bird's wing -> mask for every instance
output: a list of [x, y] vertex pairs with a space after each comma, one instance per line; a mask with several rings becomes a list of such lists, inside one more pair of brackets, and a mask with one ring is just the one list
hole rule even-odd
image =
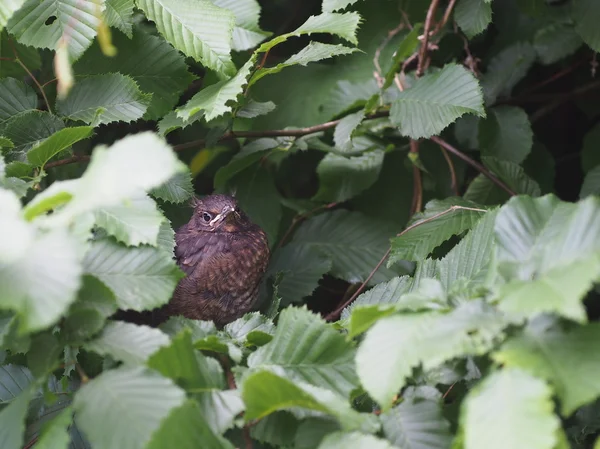
[[189, 275], [214, 254], [222, 251], [223, 242], [214, 233], [191, 231], [185, 226], [177, 232], [175, 237], [176, 241], [175, 256], [178, 266], [188, 275]]

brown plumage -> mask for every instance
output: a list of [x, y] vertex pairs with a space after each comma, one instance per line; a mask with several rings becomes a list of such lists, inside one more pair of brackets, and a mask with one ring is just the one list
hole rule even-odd
[[177, 263], [187, 276], [181, 279], [170, 301], [162, 311], [168, 316], [179, 315], [194, 319], [213, 320], [218, 325], [223, 325], [236, 319], [249, 311], [257, 300], [259, 284], [266, 270], [270, 254], [267, 239], [263, 230], [251, 221], [247, 215], [239, 209], [235, 198], [225, 195], [213, 195], [194, 200], [194, 212], [189, 222], [176, 231], [176, 243], [175, 254]]

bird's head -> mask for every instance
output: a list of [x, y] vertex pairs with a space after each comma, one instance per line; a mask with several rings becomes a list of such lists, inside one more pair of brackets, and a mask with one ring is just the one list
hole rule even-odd
[[235, 198], [228, 195], [217, 194], [199, 198], [193, 198], [192, 203], [194, 210], [192, 219], [195, 229], [207, 232], [238, 232], [243, 229], [247, 221], [247, 217], [240, 209]]

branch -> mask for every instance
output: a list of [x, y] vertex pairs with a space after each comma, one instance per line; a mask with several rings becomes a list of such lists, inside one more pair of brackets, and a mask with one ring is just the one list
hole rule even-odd
[[419, 53], [419, 59], [416, 74], [417, 78], [418, 77], [422, 76], [426, 67], [427, 54], [429, 41], [430, 30], [433, 22], [433, 18], [437, 9], [440, 0], [432, 0], [427, 13], [424, 27], [423, 38], [421, 46]]

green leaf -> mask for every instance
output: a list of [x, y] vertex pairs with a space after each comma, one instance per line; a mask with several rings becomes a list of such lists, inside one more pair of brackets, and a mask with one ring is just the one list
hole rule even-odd
[[323, 0], [322, 5], [322, 12], [334, 12], [338, 10], [342, 10], [359, 0]]
[[189, 170], [188, 170], [177, 173], [161, 185], [150, 192], [152, 196], [164, 201], [172, 203], [182, 203], [192, 197], [194, 193], [194, 188], [192, 184], [192, 179]]
[[306, 34], [321, 33], [327, 33], [336, 35], [354, 44], [358, 43], [356, 35], [361, 19], [360, 15], [356, 12], [340, 13], [324, 12], [317, 16], [311, 16], [298, 28], [292, 32], [280, 35], [261, 45], [256, 51], [256, 53], [262, 53], [268, 51], [275, 46], [285, 41], [291, 37], [301, 36]]
[[519, 42], [503, 50], [490, 60], [485, 74], [481, 83], [483, 89], [486, 105], [494, 104], [499, 96], [509, 96], [514, 86], [526, 75], [536, 58], [536, 54], [534, 49], [529, 43]]
[[158, 351], [161, 347], [169, 345], [170, 342], [168, 336], [161, 331], [147, 326], [137, 325], [130, 323], [115, 321], [107, 324], [98, 337], [83, 346], [86, 350], [95, 352], [103, 356], [110, 355], [113, 359], [124, 362], [127, 365], [135, 365], [142, 364], [153, 354]]
[[146, 448], [151, 449], [162, 449], [168, 447], [173, 447], [179, 449], [195, 449], [199, 448], [216, 449], [234, 449], [234, 446], [227, 440], [219, 435], [215, 434], [206, 421], [197, 402], [188, 398], [182, 406], [174, 409], [166, 419], [164, 419], [159, 430], [154, 433]]
[[7, 406], [0, 411], [0, 446], [3, 449], [21, 449], [23, 445], [23, 436], [25, 428], [25, 420], [28, 410], [28, 405], [33, 395], [33, 390], [31, 387], [24, 390]]
[[443, 415], [441, 405], [438, 400], [433, 399], [418, 397], [407, 397], [406, 400], [381, 415], [383, 434], [397, 447], [402, 447], [414, 449], [446, 449], [450, 447], [451, 439], [450, 427]]
[[[383, 256], [389, 246], [389, 238], [396, 233], [393, 226], [367, 217], [359, 213], [342, 210], [322, 214], [307, 220], [299, 226], [292, 243], [309, 247], [322, 252], [332, 259], [332, 275], [353, 283], [364, 281]], [[382, 266], [374, 275], [371, 280], [371, 285], [386, 281], [399, 273]]]
[[186, 394], [171, 381], [146, 368], [140, 367], [122, 367], [104, 372], [87, 383], [75, 394], [74, 403], [77, 424], [84, 432], [95, 449], [113, 449], [117, 447], [124, 449], [142, 449], [150, 442], [152, 435], [162, 424], [165, 418], [176, 408], [184, 404]]
[[336, 125], [333, 138], [335, 143], [335, 147], [341, 151], [349, 151], [352, 147], [352, 136], [366, 115], [363, 109], [357, 112], [346, 116]]
[[157, 248], [165, 253], [170, 257], [174, 257], [175, 241], [175, 233], [169, 221], [165, 220], [161, 224], [157, 238]]
[[[275, 329], [272, 320], [257, 312], [246, 313], [243, 317], [225, 325], [224, 330], [227, 335], [234, 341], [240, 344], [253, 344], [253, 339], [267, 336], [272, 337]], [[272, 339], [267, 337], [270, 342]]]
[[558, 418], [552, 413], [553, 407], [550, 388], [543, 381], [517, 369], [505, 369], [491, 374], [483, 382], [470, 392], [462, 406], [461, 416], [464, 449], [482, 448], [497, 449], [509, 447], [527, 447], [533, 449], [552, 449], [557, 441], [556, 433], [560, 425]]
[[273, 33], [262, 30], [259, 25], [260, 13], [260, 4], [255, 0], [212, 0], [215, 5], [229, 10], [233, 12], [235, 16], [235, 24], [233, 31], [232, 49], [236, 51], [243, 51], [253, 48]]
[[10, 403], [14, 403], [16, 398], [24, 391], [26, 391], [28, 387], [34, 380], [33, 376], [28, 368], [22, 366], [9, 364], [0, 366], [0, 404], [5, 405]]
[[250, 373], [244, 379], [242, 386], [242, 397], [246, 406], [246, 411], [244, 417], [246, 421], [262, 418], [280, 410], [287, 410], [299, 408], [323, 413], [336, 417], [343, 429], [350, 430], [362, 428], [366, 431], [373, 432], [377, 430], [377, 425], [373, 415], [359, 413], [352, 409], [347, 402], [330, 390], [316, 387], [298, 381], [294, 382], [268, 371], [263, 370]]
[[[14, 78], [5, 78], [0, 80], [0, 129], [2, 129], [7, 120], [19, 113], [36, 109], [38, 101], [35, 91], [28, 85]], [[0, 9], [0, 21], [2, 13]]]
[[27, 153], [27, 159], [32, 165], [40, 167], [45, 165], [49, 160], [78, 141], [91, 137], [94, 128], [87, 126], [75, 127], [65, 128], [60, 130], [30, 149]]
[[36, 449], [54, 449], [67, 447], [71, 439], [69, 431], [69, 428], [72, 424], [72, 411], [71, 407], [65, 407], [59, 414], [46, 424], [38, 440], [35, 445]]
[[328, 435], [322, 440], [317, 449], [358, 449], [362, 448], [377, 449], [392, 449], [396, 446], [393, 446], [386, 440], [356, 432], [345, 433], [339, 432], [335, 432]]
[[524, 333], [513, 337], [506, 341], [499, 350], [493, 354], [493, 359], [509, 368], [519, 368], [527, 371], [550, 382], [561, 401], [561, 406], [564, 417], [568, 417], [578, 408], [592, 401], [600, 395], [600, 387], [596, 381], [597, 374], [600, 369], [600, 362], [597, 356], [597, 343], [600, 336], [600, 326], [596, 323], [576, 327], [570, 330], [563, 330], [558, 328], [550, 329], [534, 321], [528, 327]]
[[490, 109], [487, 118], [479, 121], [479, 139], [480, 149], [483, 156], [492, 156], [502, 160], [507, 160], [518, 164], [523, 162], [529, 154], [532, 148], [533, 142], [533, 134], [527, 113], [523, 109], [509, 106], [501, 106]]
[[74, 70], [77, 75], [100, 75], [112, 72], [117, 72], [130, 77], [136, 82], [142, 92], [152, 94], [152, 98], [144, 115], [144, 119], [155, 120], [161, 117], [174, 108], [178, 102], [180, 96], [193, 80], [194, 76], [189, 73], [183, 56], [169, 44], [160, 38], [136, 29], [129, 38], [118, 32], [112, 33], [113, 45], [118, 48], [117, 56], [109, 57], [102, 53], [99, 44], [95, 43], [74, 66]]
[[65, 40], [69, 56], [72, 61], [78, 59], [91, 44], [96, 35], [100, 20], [100, 14], [104, 8], [104, 2], [100, 0], [28, 0], [21, 9], [16, 12], [8, 22], [7, 30], [16, 37], [20, 43], [38, 48], [47, 48], [55, 51], [64, 35], [71, 37]]
[[104, 283], [113, 291], [119, 308], [139, 311], [152, 309], [168, 302], [179, 280], [183, 275], [169, 256], [157, 248], [148, 247], [126, 248], [110, 240], [107, 239], [93, 242], [84, 260], [84, 271], [96, 277]]
[[276, 109], [276, 104], [270, 101], [264, 102], [258, 102], [251, 99], [247, 103], [237, 110], [236, 117], [241, 118], [254, 118], [262, 115], [266, 115]]
[[34, 376], [38, 378], [43, 378], [58, 367], [59, 356], [64, 351], [64, 346], [60, 344], [56, 336], [49, 332], [42, 332], [34, 336], [31, 341], [31, 347], [27, 354], [27, 364]]
[[8, 21], [15, 12], [22, 7], [26, 0], [5, 0], [0, 6], [0, 32], [5, 27]]
[[316, 201], [331, 202], [342, 202], [354, 197], [368, 188], [375, 183], [378, 178], [383, 163], [384, 153], [382, 150], [373, 150], [356, 157], [347, 157], [329, 153], [322, 159], [317, 168], [317, 172], [319, 176], [320, 184], [319, 190], [312, 199]]
[[573, 3], [572, 17], [575, 22], [575, 29], [587, 45], [588, 45], [595, 51], [600, 51], [600, 32], [596, 26], [594, 18], [600, 14], [600, 5], [593, 0], [578, 0]]
[[392, 238], [392, 250], [388, 262], [388, 266], [400, 260], [419, 261], [423, 259], [437, 247], [452, 236], [460, 234], [472, 228], [486, 211], [473, 203], [456, 198], [450, 198], [443, 200], [433, 200], [426, 204], [424, 212], [417, 214], [412, 218], [406, 232], [400, 236]]
[[15, 160], [23, 162], [27, 161], [26, 154], [30, 149], [53, 134], [63, 129], [64, 125], [63, 121], [58, 117], [47, 112], [39, 111], [27, 111], [16, 115], [6, 121], [3, 126], [2, 131], [3, 136], [13, 142], [13, 146], [8, 154], [8, 160]]
[[[135, 7], [134, 0], [105, 0], [106, 8], [104, 12], [104, 20], [108, 26], [117, 28], [124, 33], [131, 39], [133, 37], [134, 7]], [[115, 34], [112, 34], [113, 42], [114, 43]], [[119, 49], [119, 55], [121, 52], [121, 47], [117, 45]], [[80, 73], [77, 69], [76, 73]]]
[[420, 22], [413, 25], [413, 26], [409, 33], [403, 38], [393, 56], [393, 62], [385, 77], [385, 81], [383, 85], [383, 89], [388, 89], [392, 84], [397, 73], [400, 71], [405, 60], [413, 54], [419, 45], [419, 35], [421, 34], [423, 26]]
[[244, 411], [245, 407], [240, 395], [240, 390], [212, 390], [196, 394], [195, 398], [200, 406], [204, 418], [214, 433], [221, 434], [233, 427], [239, 414]]
[[599, 165], [588, 172], [585, 176], [581, 189], [579, 197], [582, 199], [587, 197], [591, 195], [600, 195], [600, 165]]
[[339, 332], [335, 330], [317, 315], [313, 314], [306, 309], [288, 308], [281, 312], [273, 340], [249, 356], [248, 361], [248, 367], [255, 369], [268, 369], [290, 378], [334, 391], [347, 398], [351, 391], [358, 386], [358, 380], [355, 373], [354, 362], [354, 349]]
[[394, 396], [405, 383], [413, 368], [421, 365], [426, 370], [435, 368], [445, 361], [461, 356], [482, 354], [488, 351], [506, 324], [499, 313], [481, 301], [471, 301], [462, 304], [450, 313], [429, 312], [397, 315], [381, 319], [368, 331], [358, 350], [356, 359], [358, 375], [364, 388], [385, 410], [389, 409]]
[[57, 103], [57, 113], [72, 120], [82, 121], [93, 126], [110, 123], [116, 121], [132, 122], [142, 117], [148, 108], [152, 96], [141, 91], [136, 83], [131, 77], [116, 73], [91, 76], [81, 79], [74, 85], [67, 98]]
[[454, 17], [458, 25], [465, 34], [470, 39], [486, 30], [492, 19], [492, 11], [491, 4], [485, 0], [460, 0], [456, 6]]
[[343, 310], [341, 317], [344, 320], [349, 318], [354, 309], [363, 306], [396, 304], [401, 298], [403, 294], [408, 292], [412, 289], [413, 281], [411, 277], [407, 276], [395, 277], [387, 282], [380, 283], [371, 289], [359, 295], [355, 301]]
[[156, 23], [157, 30], [177, 49], [186, 55], [201, 63], [221, 76], [230, 76], [236, 71], [230, 56], [232, 34], [235, 20], [234, 15], [231, 11], [218, 7], [208, 0], [179, 0], [175, 2], [164, 0], [137, 0], [137, 6], [145, 12], [147, 18]]
[[245, 64], [231, 79], [217, 82], [203, 89], [191, 98], [184, 106], [177, 109], [177, 116], [187, 121], [196, 114], [202, 111], [206, 120], [209, 121], [218, 117], [232, 110], [231, 102], [235, 101], [238, 95], [242, 94], [244, 86], [254, 64], [255, 57], [251, 57]]
[[427, 75], [415, 82], [411, 88], [399, 93], [397, 98], [392, 105], [390, 116], [391, 122], [398, 126], [401, 133], [406, 136], [416, 139], [438, 134], [457, 119], [467, 113], [475, 114], [481, 117], [485, 117], [481, 89], [475, 77], [464, 67], [454, 64], [448, 64], [438, 73]]
[[346, 47], [342, 45], [334, 45], [311, 41], [308, 45], [298, 52], [290, 57], [285, 61], [269, 68], [262, 68], [256, 71], [249, 83], [249, 87], [265, 76], [279, 72], [285, 68], [295, 65], [305, 66], [309, 63], [319, 61], [337, 56], [351, 54], [359, 50], [358, 49]]
[[576, 32], [574, 28], [565, 24], [551, 22], [546, 26], [538, 30], [535, 34], [533, 44], [539, 59], [542, 63], [547, 65], [555, 63], [575, 52], [582, 44], [582, 40]]
[[154, 201], [146, 195], [140, 195], [120, 204], [95, 210], [95, 221], [96, 225], [106, 230], [109, 235], [113, 236], [119, 241], [127, 245], [137, 246], [141, 244], [149, 244], [156, 247], [161, 225], [165, 219]]
[[267, 277], [278, 272], [284, 272], [283, 277], [278, 287], [278, 291], [281, 298], [282, 305], [288, 305], [291, 303], [299, 302], [307, 296], [311, 295], [313, 291], [317, 288], [319, 280], [327, 273], [331, 270], [332, 264], [330, 258], [311, 247], [292, 243], [276, 250], [271, 258], [267, 273]]

